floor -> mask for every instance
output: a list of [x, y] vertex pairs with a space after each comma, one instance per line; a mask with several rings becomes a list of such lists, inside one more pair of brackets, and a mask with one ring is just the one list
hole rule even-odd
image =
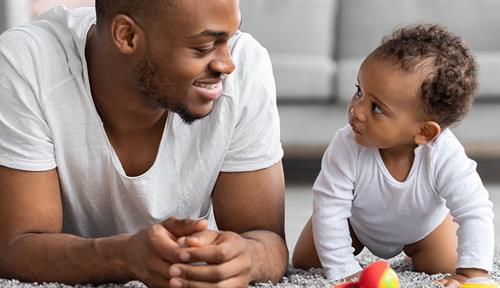
[[[285, 227], [288, 246], [290, 251], [292, 251], [303, 226], [306, 223], [310, 216], [312, 211], [312, 198], [311, 187], [306, 185], [294, 185], [292, 186], [287, 186], [286, 191], [286, 221]], [[497, 249], [500, 249], [500, 186], [499, 182], [494, 184], [486, 184], [486, 188], [489, 190], [490, 198], [494, 205], [494, 211], [497, 216], [495, 218], [495, 241]]]

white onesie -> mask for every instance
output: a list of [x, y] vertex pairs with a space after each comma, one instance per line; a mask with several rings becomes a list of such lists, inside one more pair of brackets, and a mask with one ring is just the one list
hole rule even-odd
[[315, 244], [323, 267], [328, 278], [336, 280], [349, 276], [361, 270], [354, 257], [348, 225], [348, 220], [360, 241], [374, 254], [383, 258], [390, 258], [400, 253], [404, 246], [421, 240], [436, 228], [450, 212], [459, 225], [458, 234], [459, 242], [457, 268], [473, 267], [491, 271], [494, 251], [494, 236], [492, 204], [488, 199], [488, 193], [476, 171], [476, 163], [467, 157], [462, 146], [450, 130], [446, 128], [431, 144], [418, 146], [415, 150], [415, 158], [407, 179], [401, 182], [393, 178], [385, 166], [377, 148], [366, 148], [356, 143], [351, 127], [347, 125], [336, 133], [323, 158], [321, 171], [313, 187], [314, 198], [313, 229]]

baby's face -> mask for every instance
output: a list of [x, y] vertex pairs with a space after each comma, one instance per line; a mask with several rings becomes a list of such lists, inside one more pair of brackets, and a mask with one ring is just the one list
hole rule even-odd
[[363, 146], [384, 149], [396, 148], [415, 147], [415, 137], [419, 131], [422, 118], [422, 105], [418, 95], [418, 91], [425, 75], [418, 72], [411, 73], [403, 71], [393, 61], [385, 59], [378, 59], [370, 55], [360, 67], [356, 89], [348, 107], [348, 118], [355, 135], [356, 142]]

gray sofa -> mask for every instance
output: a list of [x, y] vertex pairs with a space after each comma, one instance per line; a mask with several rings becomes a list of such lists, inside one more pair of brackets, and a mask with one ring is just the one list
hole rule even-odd
[[335, 131], [346, 123], [345, 108], [353, 92], [357, 71], [362, 61], [380, 42], [382, 37], [388, 34], [395, 28], [409, 23], [422, 22], [440, 23], [457, 33], [463, 35], [476, 56], [480, 67], [480, 85], [479, 94], [470, 114], [454, 131], [471, 155], [481, 158], [500, 157], [500, 68], [500, 0], [399, 0], [240, 0], [243, 20], [242, 30], [252, 33], [269, 51], [273, 64], [277, 86], [278, 99], [282, 128], [282, 139], [287, 157], [318, 157], [329, 142]]
[[[480, 65], [480, 88], [477, 100], [469, 116], [454, 131], [464, 144], [470, 155], [481, 160], [480, 164], [490, 163], [490, 171], [496, 180], [500, 181], [500, 87], [500, 34], [500, 0], [240, 0], [243, 20], [242, 30], [252, 33], [269, 51], [272, 59], [277, 85], [278, 101], [282, 127], [282, 140], [285, 150], [285, 159], [311, 159], [316, 168], [320, 157], [336, 130], [346, 124], [345, 107], [353, 92], [353, 87], [359, 65], [366, 55], [379, 44], [382, 37], [390, 33], [395, 27], [414, 22], [426, 22], [441, 23], [465, 37], [475, 54]], [[11, 1], [0, 1], [0, 31], [11, 25], [27, 21], [30, 16], [31, 1]]]

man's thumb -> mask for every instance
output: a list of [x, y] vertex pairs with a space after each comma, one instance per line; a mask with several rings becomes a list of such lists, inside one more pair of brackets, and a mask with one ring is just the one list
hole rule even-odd
[[208, 227], [208, 221], [204, 219], [199, 220], [187, 219], [179, 219], [175, 217], [170, 217], [161, 223], [165, 228], [177, 238], [185, 236], [189, 236], [194, 233], [200, 232], [206, 230]]

